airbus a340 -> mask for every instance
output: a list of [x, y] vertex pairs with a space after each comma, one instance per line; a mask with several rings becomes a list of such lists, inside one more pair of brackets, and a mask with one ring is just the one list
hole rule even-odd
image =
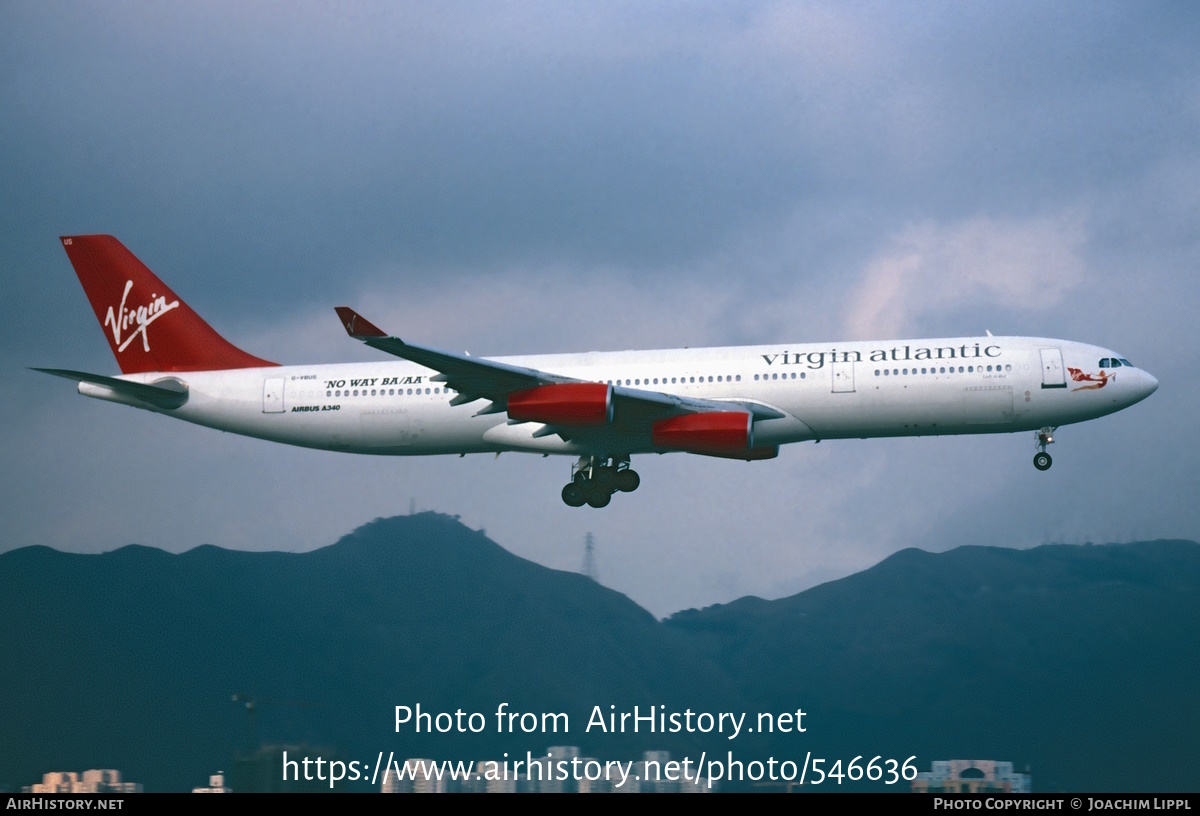
[[828, 439], [1035, 431], [1035, 468], [1046, 471], [1052, 464], [1047, 450], [1056, 427], [1108, 415], [1141, 401], [1157, 389], [1156, 379], [1112, 350], [1077, 342], [1036, 337], [980, 337], [557, 354], [489, 359], [437, 350], [393, 337], [345, 306], [335, 309], [349, 335], [400, 360], [343, 364], [283, 366], [249, 355], [226, 341], [114, 237], [91, 234], [61, 239], [120, 367], [120, 377], [59, 369], [36, 369], [78, 382], [79, 393], [239, 434], [306, 447], [366, 454], [417, 455], [516, 451], [578, 457], [561, 497], [570, 506], [605, 507], [614, 493], [635, 491], [641, 481], [630, 465], [632, 455], [679, 452], [746, 460], [773, 459], [783, 444]]

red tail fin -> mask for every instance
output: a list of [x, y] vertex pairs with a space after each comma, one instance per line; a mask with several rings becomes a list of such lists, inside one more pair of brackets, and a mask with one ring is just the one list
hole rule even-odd
[[225, 340], [115, 238], [107, 235], [62, 237], [62, 243], [100, 322], [122, 372], [128, 374], [156, 371], [195, 371], [273, 366], [278, 365], [245, 353]]

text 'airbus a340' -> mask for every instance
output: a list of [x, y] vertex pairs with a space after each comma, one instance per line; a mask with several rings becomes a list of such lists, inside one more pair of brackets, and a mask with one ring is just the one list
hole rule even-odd
[[782, 444], [829, 439], [1036, 431], [1035, 467], [1044, 471], [1052, 465], [1046, 448], [1056, 427], [1104, 416], [1139, 402], [1157, 389], [1157, 380], [1112, 350], [1071, 341], [1029, 337], [985, 337], [557, 354], [488, 359], [436, 350], [390, 336], [345, 306], [335, 309], [349, 335], [401, 360], [285, 367], [247, 354], [226, 341], [114, 237], [91, 234], [61, 239], [123, 373], [114, 377], [60, 369], [36, 369], [77, 381], [80, 394], [141, 408], [221, 430], [299, 446], [364, 454], [419, 455], [515, 451], [578, 457], [561, 497], [570, 506], [605, 507], [615, 492], [636, 490], [641, 480], [629, 464], [633, 454], [679, 452], [746, 460], [773, 459]]

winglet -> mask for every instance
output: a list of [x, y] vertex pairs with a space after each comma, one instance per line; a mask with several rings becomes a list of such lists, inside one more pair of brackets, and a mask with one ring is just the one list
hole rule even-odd
[[388, 337], [388, 335], [349, 307], [339, 306], [335, 310], [348, 334], [353, 338], [358, 339]]

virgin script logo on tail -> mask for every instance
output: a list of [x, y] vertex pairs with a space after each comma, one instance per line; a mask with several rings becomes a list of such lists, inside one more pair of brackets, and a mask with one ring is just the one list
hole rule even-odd
[[[109, 306], [104, 322], [104, 326], [111, 326], [113, 340], [117, 347], [118, 352], [123, 352], [139, 334], [142, 339], [144, 351], [149, 352], [150, 348], [147, 331], [147, 327], [157, 319], [180, 305], [178, 299], [168, 303], [165, 297], [152, 294], [150, 303], [132, 308], [127, 307], [126, 303], [134, 282], [127, 279], [119, 309], [115, 314], [113, 307]], [[131, 333], [125, 334], [131, 327], [135, 327]]]

